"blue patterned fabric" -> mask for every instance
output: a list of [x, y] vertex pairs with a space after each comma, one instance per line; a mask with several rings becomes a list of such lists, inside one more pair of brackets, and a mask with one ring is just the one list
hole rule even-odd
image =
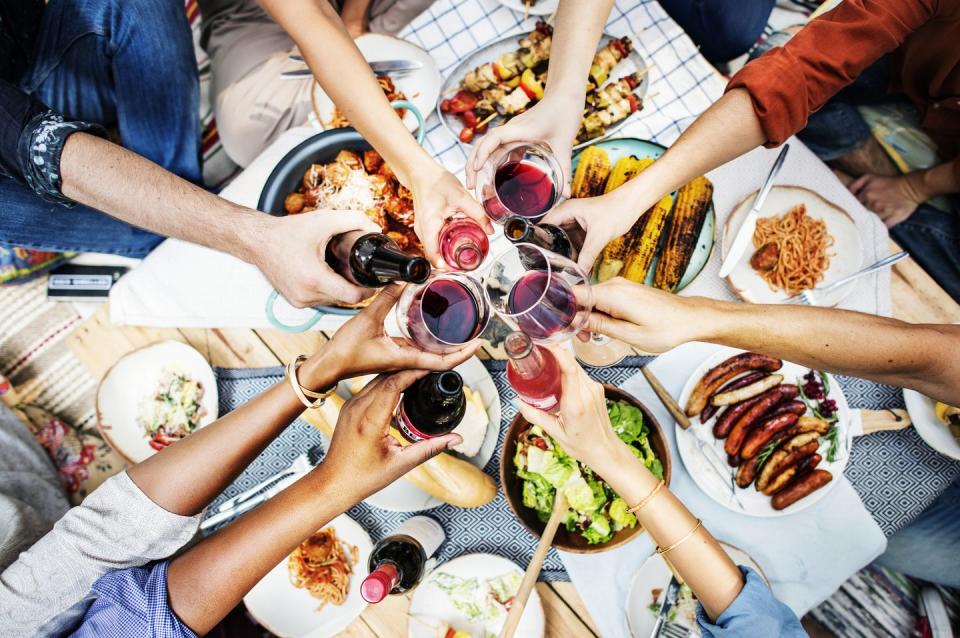
[[707, 617], [702, 606], [698, 602], [697, 621], [703, 638], [751, 638], [755, 636], [777, 636], [781, 638], [802, 638], [808, 636], [796, 615], [787, 605], [777, 599], [759, 574], [750, 567], [739, 567], [746, 579], [745, 585], [738, 596], [718, 618], [715, 623], [711, 623]]
[[[913, 428], [896, 432], [882, 432], [855, 439], [845, 473], [861, 497], [867, 509], [888, 537], [915, 518], [960, 475], [960, 464], [943, 457], [924, 444]], [[444, 504], [428, 512], [443, 525], [448, 538], [439, 551], [440, 560], [445, 561], [464, 554], [486, 552], [502, 555], [521, 565], [528, 564], [537, 542], [514, 517], [501, 491], [492, 502], [481, 508], [462, 509]], [[215, 502], [214, 506], [287, 468], [297, 456], [323, 441], [319, 432], [299, 419], [280, 435]], [[217, 369], [221, 416], [238, 407], [282, 378], [282, 367], [254, 369]], [[882, 409], [903, 407], [902, 392], [896, 388], [849, 377], [837, 377], [852, 408]], [[349, 511], [349, 515], [369, 532], [374, 542], [388, 534], [412, 514], [391, 512], [361, 503]], [[501, 396], [502, 420], [497, 450], [502, 449], [504, 433], [517, 412], [515, 395], [506, 380], [504, 361], [484, 361]], [[652, 359], [643, 357], [628, 357], [620, 365], [608, 368], [588, 368], [589, 375], [598, 381], [620, 386], [638, 373], [638, 368]], [[541, 580], [570, 580], [559, 558], [552, 549], [544, 565]], [[483, 470], [499, 480], [499, 455], [495, 455]]]

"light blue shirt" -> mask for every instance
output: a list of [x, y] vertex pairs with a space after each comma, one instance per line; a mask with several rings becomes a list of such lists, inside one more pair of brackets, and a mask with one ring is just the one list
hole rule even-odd
[[745, 586], [737, 597], [724, 612], [720, 614], [715, 623], [710, 623], [702, 607], [698, 605], [697, 620], [704, 638], [754, 638], [758, 637], [805, 638], [807, 634], [792, 610], [777, 599], [761, 577], [753, 570], [747, 567], [739, 566], [746, 579]]

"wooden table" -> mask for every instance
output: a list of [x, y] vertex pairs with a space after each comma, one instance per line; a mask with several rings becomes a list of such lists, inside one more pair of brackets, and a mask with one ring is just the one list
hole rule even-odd
[[[77, 329], [69, 339], [71, 349], [98, 379], [122, 356], [138, 348], [160, 341], [170, 339], [188, 343], [202, 353], [214, 367], [265, 367], [282, 365], [298, 354], [315, 352], [329, 337], [321, 333], [288, 334], [273, 330], [227, 329], [163, 329], [113, 326], [109, 321], [108, 308], [104, 306]], [[905, 259], [893, 268], [891, 286], [894, 317], [914, 323], [960, 323], [960, 307], [911, 259]], [[598, 632], [571, 583], [552, 583], [538, 583], [537, 588], [542, 600], [546, 619], [547, 636], [564, 637], [597, 636]], [[408, 596], [390, 597], [382, 603], [370, 607], [341, 635], [360, 637], [406, 637]], [[488, 347], [477, 353], [482, 358], [503, 358], [502, 352]], [[891, 253], [900, 250], [891, 240]]]

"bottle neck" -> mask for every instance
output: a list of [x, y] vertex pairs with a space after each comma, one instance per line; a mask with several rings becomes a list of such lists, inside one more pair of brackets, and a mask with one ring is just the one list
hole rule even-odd
[[350, 269], [354, 279], [363, 286], [382, 286], [398, 280], [414, 283], [423, 283], [430, 275], [430, 265], [425, 258], [404, 253], [394, 241], [384, 234], [370, 233], [360, 237], [353, 243], [350, 253]]
[[397, 423], [401, 431], [408, 439], [415, 441], [442, 435], [454, 429], [462, 420], [466, 410], [466, 399], [463, 389], [462, 377], [453, 370], [437, 373], [430, 373], [413, 384], [405, 391], [400, 407]]
[[509, 359], [509, 364], [520, 377], [526, 379], [532, 379], [540, 375], [545, 367], [543, 356], [538, 346], [533, 343], [527, 335], [519, 332], [514, 332], [507, 336], [504, 342], [504, 348]]
[[557, 226], [549, 224], [535, 224], [522, 217], [512, 217], [504, 224], [504, 236], [513, 243], [529, 243], [551, 251], [566, 257], [576, 259], [571, 254], [573, 247], [569, 237], [563, 229]]

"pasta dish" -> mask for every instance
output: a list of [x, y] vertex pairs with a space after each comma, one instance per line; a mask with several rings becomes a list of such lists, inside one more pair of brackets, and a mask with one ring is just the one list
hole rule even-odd
[[833, 256], [827, 250], [834, 245], [834, 239], [828, 231], [824, 221], [807, 216], [805, 204], [799, 204], [783, 215], [758, 219], [752, 242], [757, 249], [750, 261], [751, 266], [765, 280], [772, 290], [782, 290], [791, 296], [815, 287], [823, 278]]
[[314, 597], [321, 601], [318, 611], [327, 604], [342, 605], [346, 599], [349, 588], [349, 582], [353, 569], [359, 558], [359, 553], [356, 547], [348, 544], [338, 538], [334, 528], [328, 527], [315, 533], [297, 547], [288, 558], [288, 569], [290, 581], [295, 587], [306, 589]]

